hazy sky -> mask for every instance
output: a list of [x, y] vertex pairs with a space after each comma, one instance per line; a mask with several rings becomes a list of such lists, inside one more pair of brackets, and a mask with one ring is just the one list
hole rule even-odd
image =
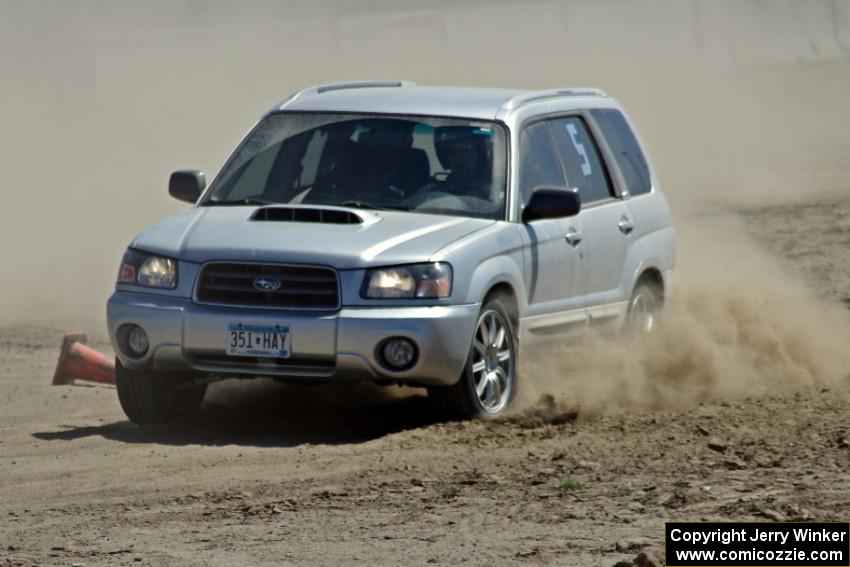
[[422, 2], [385, 0], [358, 2], [61, 1], [0, 1], [0, 196], [0, 286], [0, 321], [24, 318], [57, 325], [78, 324], [99, 330], [122, 250], [133, 236], [153, 220], [184, 207], [166, 196], [167, 175], [176, 168], [202, 168], [211, 175], [260, 113], [292, 91], [310, 84], [354, 79], [401, 78], [421, 83], [520, 87], [599, 86], [620, 100], [637, 123], [674, 204], [696, 194], [724, 198], [763, 198], [846, 187], [847, 119], [850, 114], [850, 1], [757, 1], [577, 2], [539, 1]]

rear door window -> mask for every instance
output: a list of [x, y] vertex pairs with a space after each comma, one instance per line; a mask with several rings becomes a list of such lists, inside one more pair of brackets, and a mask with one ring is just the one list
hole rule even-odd
[[649, 193], [651, 189], [651, 182], [648, 164], [646, 159], [635, 136], [621, 112], [611, 109], [591, 110], [591, 115], [601, 130], [612, 152], [624, 179], [628, 192], [633, 196]]
[[566, 185], [560, 163], [552, 143], [552, 139], [544, 122], [536, 122], [524, 128], [520, 142], [520, 193], [523, 204], [527, 204], [534, 189], [540, 186], [566, 187]]
[[610, 178], [599, 151], [586, 125], [581, 117], [572, 116], [551, 120], [550, 126], [557, 150], [563, 162], [568, 185], [577, 189], [583, 204], [587, 204], [613, 197]]

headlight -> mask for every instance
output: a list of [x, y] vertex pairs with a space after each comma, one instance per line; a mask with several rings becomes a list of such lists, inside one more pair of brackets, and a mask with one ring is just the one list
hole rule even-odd
[[369, 270], [366, 276], [363, 293], [364, 297], [372, 299], [405, 299], [428, 298], [444, 298], [450, 296], [452, 284], [452, 269], [449, 264], [442, 262], [437, 262]]
[[124, 254], [118, 276], [118, 283], [122, 283], [164, 289], [175, 289], [177, 284], [177, 264], [175, 260], [132, 249], [128, 249]]

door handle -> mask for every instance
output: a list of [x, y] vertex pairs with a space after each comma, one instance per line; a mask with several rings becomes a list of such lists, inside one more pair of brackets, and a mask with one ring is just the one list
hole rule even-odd
[[632, 233], [635, 227], [633, 220], [628, 217], [624, 215], [618, 223], [618, 228], [624, 235], [628, 235]]
[[571, 246], [576, 247], [580, 244], [583, 238], [583, 233], [571, 227], [566, 234], [565, 237], [566, 240]]

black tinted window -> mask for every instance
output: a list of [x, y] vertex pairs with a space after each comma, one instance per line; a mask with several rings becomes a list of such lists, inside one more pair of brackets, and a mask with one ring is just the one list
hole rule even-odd
[[553, 120], [550, 124], [557, 149], [563, 161], [566, 172], [568, 185], [577, 189], [583, 203], [590, 203], [612, 197], [610, 180], [595, 143], [590, 134], [583, 120], [579, 117], [567, 117]]
[[591, 114], [601, 129], [622, 173], [628, 191], [632, 196], [647, 193], [651, 190], [651, 184], [648, 164], [633, 133], [621, 113], [616, 110], [593, 110]]
[[531, 194], [536, 187], [543, 186], [554, 186], [561, 187], [566, 186], [559, 160], [552, 145], [552, 140], [545, 123], [537, 122], [523, 129], [520, 145], [521, 160], [520, 167], [520, 192], [523, 204], [528, 203]]

